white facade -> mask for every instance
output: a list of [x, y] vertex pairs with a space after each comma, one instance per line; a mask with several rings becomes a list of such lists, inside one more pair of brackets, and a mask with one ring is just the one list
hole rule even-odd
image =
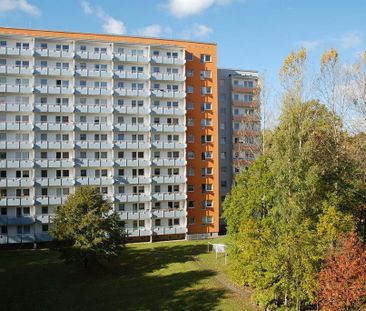
[[34, 38], [10, 36], [2, 36], [0, 42], [0, 244], [50, 240], [48, 234], [55, 208], [66, 201], [68, 194], [73, 193], [76, 186], [85, 185], [96, 185], [111, 202], [125, 224], [126, 233], [131, 237], [186, 233], [185, 84], [185, 52], [183, 48], [172, 46], [139, 45], [50, 38]]

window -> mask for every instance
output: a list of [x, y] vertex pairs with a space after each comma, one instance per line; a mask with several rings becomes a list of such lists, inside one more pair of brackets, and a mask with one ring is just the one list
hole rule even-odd
[[202, 219], [202, 224], [205, 225], [213, 224], [213, 216], [204, 216]]
[[4, 215], [3, 216], [7, 215], [7, 208], [6, 207], [2, 207], [0, 213], [0, 215]]
[[190, 143], [194, 143], [195, 139], [194, 135], [192, 134], [188, 134], [187, 137], [187, 142]]
[[188, 225], [196, 224], [195, 223], [195, 218], [193, 217], [188, 217], [187, 220]]
[[193, 86], [189, 85], [187, 87], [187, 93], [190, 94], [194, 93], [194, 89]]
[[189, 77], [193, 77], [193, 72], [195, 72], [191, 69], [188, 69], [186, 72], [186, 76]]
[[202, 193], [210, 192], [213, 191], [213, 185], [211, 184], [202, 184]]
[[225, 180], [221, 181], [221, 187], [227, 187], [227, 182], [228, 181]]
[[192, 151], [188, 151], [187, 154], [187, 159], [194, 159], [195, 157], [195, 153]]
[[193, 61], [193, 54], [188, 52], [186, 52], [186, 60], [189, 61]]
[[213, 142], [212, 135], [202, 135], [201, 138], [201, 143], [211, 143]]
[[224, 160], [225, 158], [226, 160], [226, 152], [221, 152], [220, 154], [220, 158]]
[[42, 211], [41, 209], [42, 214], [48, 214], [48, 206], [42, 206]]
[[220, 144], [225, 145], [226, 143], [226, 137], [221, 137], [220, 140]]
[[7, 235], [8, 231], [8, 230], [7, 226], [3, 225], [5, 226], [1, 226], [1, 234], [6, 235]]
[[48, 232], [49, 227], [48, 224], [42, 224], [42, 232]]
[[189, 110], [193, 110], [194, 108], [194, 103], [190, 102], [187, 102], [186, 105], [186, 109]]
[[194, 208], [195, 206], [195, 202], [193, 201], [188, 201], [188, 208]]
[[188, 185], [187, 186], [187, 192], [194, 192], [195, 191], [194, 187], [195, 186], [190, 184]]
[[210, 62], [211, 62], [211, 55], [205, 54], [201, 54], [201, 63]]
[[204, 127], [208, 127], [212, 126], [212, 119], [201, 119], [201, 126]]
[[188, 167], [187, 170], [187, 175], [190, 176], [195, 176], [195, 169], [191, 167]]
[[202, 103], [201, 106], [201, 111], [213, 110], [212, 109], [212, 103]]
[[212, 88], [210, 87], [202, 87], [201, 90], [201, 95], [212, 94]]

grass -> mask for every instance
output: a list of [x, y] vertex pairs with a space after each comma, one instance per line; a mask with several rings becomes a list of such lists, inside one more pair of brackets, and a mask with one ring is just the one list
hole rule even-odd
[[245, 298], [230, 291], [220, 280], [228, 281], [222, 257], [217, 262], [213, 253], [207, 254], [207, 241], [180, 241], [178, 242], [163, 242], [151, 244], [130, 244], [122, 256], [107, 266], [95, 266], [85, 270], [78, 267], [66, 265], [59, 259], [59, 255], [56, 251], [48, 250], [42, 250], [0, 251], [0, 310], [113, 310], [142, 310], [198, 310], [202, 311], [221, 310], [256, 310]]

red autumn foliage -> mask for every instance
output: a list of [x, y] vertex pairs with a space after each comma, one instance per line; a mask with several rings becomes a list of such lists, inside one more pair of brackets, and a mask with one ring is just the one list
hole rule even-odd
[[326, 262], [319, 275], [319, 300], [322, 310], [328, 311], [349, 310], [354, 307], [359, 308], [363, 298], [366, 298], [366, 249], [362, 244], [356, 233], [352, 233], [341, 240], [340, 245], [327, 257]]

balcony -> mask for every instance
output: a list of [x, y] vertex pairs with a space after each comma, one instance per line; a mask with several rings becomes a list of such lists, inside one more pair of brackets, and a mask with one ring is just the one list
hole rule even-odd
[[133, 202], [150, 202], [151, 200], [151, 196], [148, 194], [143, 193], [139, 194], [136, 194], [131, 193], [127, 194], [115, 194], [115, 201], [120, 202]]
[[161, 64], [167, 64], [184, 65], [185, 63], [185, 59], [183, 58], [179, 58], [163, 56], [152, 56], [151, 59], [152, 63]]
[[32, 131], [33, 129], [33, 123], [15, 122], [10, 121], [8, 122], [0, 122], [0, 130], [17, 131]]
[[13, 74], [18, 75], [31, 75], [33, 74], [33, 70], [32, 67], [28, 67], [12, 66], [0, 66], [0, 74], [9, 74], [9, 75]]
[[48, 141], [38, 140], [36, 141], [35, 142], [35, 146], [36, 148], [45, 149], [59, 149], [57, 150], [64, 149], [72, 149], [74, 148], [74, 144], [73, 141]]
[[153, 199], [157, 200], [158, 201], [174, 201], [185, 200], [187, 197], [188, 196], [184, 193], [172, 192], [163, 192], [159, 193], [153, 193], [152, 195]]
[[187, 182], [186, 181], [186, 177], [181, 175], [171, 175], [167, 176], [154, 176], [152, 179], [154, 183], [161, 184], [168, 184], [179, 183], [179, 184]]
[[94, 104], [96, 105], [86, 104], [76, 104], [75, 111], [75, 112], [84, 113], [113, 113], [113, 109], [112, 106], [106, 105], [100, 105]]
[[76, 140], [75, 143], [76, 148], [85, 149], [111, 149], [113, 146], [113, 142], [109, 141], [105, 141], [83, 140]]
[[33, 224], [35, 223], [35, 219], [34, 217], [29, 215], [17, 216], [13, 215], [15, 216], [0, 216], [0, 225], [26, 225]]
[[149, 149], [150, 147], [150, 142], [144, 141], [133, 141], [135, 140], [127, 141], [123, 141], [115, 140], [114, 143], [115, 147], [122, 149]]
[[112, 95], [112, 90], [107, 88], [103, 88], [87, 87], [81, 87], [79, 86], [75, 88], [75, 94], [82, 95], [102, 95], [107, 96]]
[[186, 114], [186, 110], [183, 108], [159, 107], [152, 107], [152, 114], [161, 115], [181, 116], [183, 116]]
[[48, 104], [36, 103], [35, 108], [35, 112], [57, 112], [72, 113], [74, 109], [72, 105], [66, 105], [54, 104], [50, 103]]
[[148, 90], [142, 89], [129, 89], [119, 88], [115, 88], [114, 91], [114, 95], [120, 96], [135, 97], [148, 97], [150, 96], [150, 92]]
[[112, 159], [76, 159], [75, 162], [76, 165], [82, 167], [112, 167], [114, 163]]
[[[167, 141], [153, 141], [152, 143], [152, 147], [159, 149], [182, 149], [186, 148], [186, 146], [185, 142], [174, 141], [170, 141], [166, 140]], [[182, 139], [183, 141], [183, 138]]]
[[147, 63], [149, 62], [149, 58], [145, 56], [141, 55], [124, 54], [118, 53], [114, 53], [114, 59], [117, 61], [125, 62], [140, 63]]
[[124, 79], [137, 80], [147, 80], [149, 79], [149, 75], [147, 73], [139, 72], [132, 72], [128, 71], [114, 70], [114, 78]]
[[151, 217], [151, 212], [149, 211], [143, 210], [145, 211], [128, 211], [118, 212], [120, 216], [121, 220], [135, 220], [146, 219], [150, 219]]
[[36, 184], [39, 186], [45, 187], [54, 186], [74, 186], [75, 184], [75, 182], [73, 178], [40, 178], [36, 179]]
[[34, 205], [34, 201], [33, 197], [27, 196], [20, 197], [14, 196], [8, 196], [6, 197], [1, 197], [0, 200], [0, 206], [29, 206]]
[[37, 204], [46, 205], [61, 205], [65, 203], [68, 197], [67, 195], [63, 196], [54, 196], [50, 195], [52, 196], [36, 196], [35, 200]]
[[12, 103], [6, 102], [8, 103], [0, 103], [0, 111], [17, 112], [32, 112], [33, 110], [33, 105], [29, 104]]
[[60, 58], [73, 58], [73, 52], [66, 50], [65, 51], [50, 49], [36, 49], [35, 52], [35, 56], [41, 57]]
[[18, 56], [32, 56], [33, 54], [33, 49], [14, 48], [8, 47], [1, 47], [0, 49], [0, 53], [1, 55]]
[[166, 209], [156, 209], [152, 210], [152, 216], [158, 218], [176, 218], [185, 217], [186, 215], [186, 211], [184, 210], [176, 209], [178, 210]]
[[36, 122], [35, 124], [35, 128], [36, 130], [47, 131], [73, 131], [74, 129], [74, 123], [63, 123], [45, 122]]
[[36, 167], [45, 168], [73, 168], [74, 166], [74, 161], [71, 159], [36, 159], [35, 161], [35, 165]]
[[187, 128], [183, 125], [162, 124], [161, 124], [152, 124], [151, 127], [152, 127], [152, 131], [161, 132], [175, 132], [184, 133], [186, 129]]
[[150, 130], [150, 126], [146, 124], [133, 124], [119, 123], [115, 123], [113, 127], [114, 127], [114, 129], [118, 131], [131, 132], [149, 132]]
[[54, 216], [52, 215], [36, 215], [35, 218], [35, 222], [39, 223], [46, 224], [52, 223]]
[[144, 228], [136, 229], [138, 228], [127, 228], [126, 231], [127, 236], [129, 237], [133, 237], [150, 236], [151, 234], [151, 230]]
[[77, 124], [76, 122], [76, 130], [83, 131], [112, 131], [112, 126], [111, 124], [107, 124], [101, 123], [102, 124], [94, 123], [82, 123], [78, 122]]
[[156, 158], [152, 159], [152, 164], [155, 166], [185, 166], [186, 164], [186, 160], [182, 158], [177, 159], [161, 158]]
[[113, 185], [114, 181], [114, 178], [112, 177], [76, 177], [76, 185], [95, 185], [93, 186], [101, 185], [105, 186], [109, 185]]
[[155, 97], [162, 98], [169, 98], [180, 99], [184, 99], [186, 95], [187, 94], [183, 91], [179, 91], [163, 90], [158, 90], [154, 89], [151, 91], [151, 95]]
[[148, 107], [144, 107], [128, 106], [114, 105], [114, 111], [123, 114], [132, 114], [137, 115], [135, 114], [142, 115], [146, 115], [150, 113], [150, 109]]
[[31, 141], [0, 141], [0, 149], [32, 149], [33, 147], [33, 142]]
[[22, 160], [12, 159], [8, 159], [6, 160], [0, 160], [0, 168], [33, 168], [34, 166], [34, 161], [32, 160]]
[[163, 81], [172, 81], [183, 82], [185, 81], [185, 77], [183, 74], [171, 73], [151, 73], [151, 76], [152, 80]]
[[0, 187], [32, 187], [34, 186], [34, 182], [33, 178], [3, 178], [1, 179], [0, 180]]
[[77, 77], [81, 77], [98, 78], [110, 78], [112, 77], [112, 73], [111, 71], [101, 70], [86, 69], [82, 69], [78, 68], [80, 69], [76, 69], [75, 73]]
[[116, 183], [119, 184], [132, 184], [136, 185], [141, 184], [147, 184], [151, 183], [151, 179], [150, 177], [140, 176], [134, 176], [130, 175], [132, 176], [128, 176], [118, 177], [116, 179]]
[[153, 229], [153, 233], [159, 235], [164, 235], [181, 234], [185, 234], [187, 231], [186, 227], [178, 227], [180, 226], [172, 227], [164, 227], [160, 226], [158, 227], [154, 227]]
[[115, 159], [115, 166], [120, 167], [147, 167], [151, 165], [151, 161], [150, 160], [140, 159]]
[[75, 52], [75, 57], [81, 59], [100, 60], [112, 60], [112, 54], [108, 53], [104, 53], [91, 51], [80, 51], [80, 50]]
[[55, 76], [59, 76], [72, 77], [74, 74], [73, 70], [69, 69], [56, 68], [42, 67], [36, 67], [34, 73], [37, 75]]
[[74, 89], [71, 87], [52, 86], [47, 86], [37, 85], [39, 86], [35, 86], [35, 92], [37, 92], [41, 94], [64, 94], [69, 95], [74, 93]]
[[234, 108], [235, 107], [240, 107], [255, 108], [259, 108], [259, 103], [256, 101], [244, 102], [246, 101], [233, 100], [232, 104]]
[[33, 87], [32, 87], [28, 85], [15, 85], [5, 84], [1, 84], [0, 87], [0, 92], [7, 93], [24, 93], [29, 94], [33, 93]]

